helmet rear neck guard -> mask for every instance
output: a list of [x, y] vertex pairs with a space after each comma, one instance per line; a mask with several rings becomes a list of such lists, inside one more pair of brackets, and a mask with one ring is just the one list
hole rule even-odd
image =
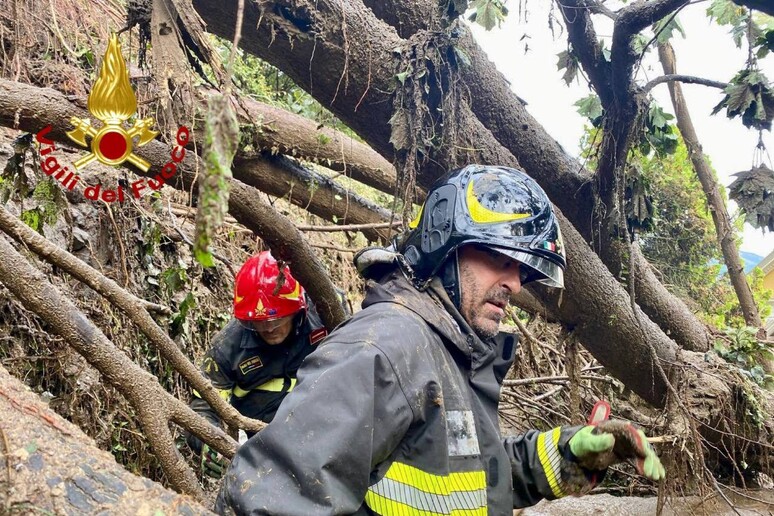
[[410, 231], [399, 249], [413, 269], [415, 286], [422, 289], [434, 275], [441, 278], [455, 304], [459, 306], [459, 278], [456, 254], [451, 254], [464, 244], [481, 244], [521, 262], [523, 282], [537, 281], [555, 287], [563, 288], [563, 270], [566, 264], [560, 229], [549, 200], [540, 186], [524, 172], [516, 169], [494, 166], [470, 165], [461, 169], [455, 170], [438, 180], [430, 190], [418, 217], [412, 222]]

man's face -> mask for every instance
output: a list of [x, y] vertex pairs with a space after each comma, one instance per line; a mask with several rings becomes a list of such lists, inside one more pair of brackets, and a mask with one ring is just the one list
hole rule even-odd
[[497, 335], [500, 323], [511, 295], [520, 292], [521, 286], [519, 262], [499, 253], [478, 245], [465, 245], [458, 251], [461, 296], [460, 313], [481, 339], [491, 338]]
[[268, 321], [250, 321], [245, 323], [249, 328], [257, 332], [260, 336], [267, 344], [272, 345], [282, 344], [290, 334], [293, 328], [293, 323], [294, 315]]

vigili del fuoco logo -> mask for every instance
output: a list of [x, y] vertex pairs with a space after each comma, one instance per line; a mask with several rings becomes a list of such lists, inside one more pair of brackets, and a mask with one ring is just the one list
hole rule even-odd
[[[88, 97], [87, 107], [91, 115], [102, 123], [100, 128], [92, 126], [90, 119], [71, 118], [70, 123], [75, 127], [66, 134], [75, 143], [90, 150], [89, 154], [77, 160], [73, 165], [77, 172], [95, 161], [108, 165], [118, 166], [128, 161], [144, 172], [150, 170], [150, 163], [135, 153], [134, 149], [145, 145], [160, 134], [153, 129], [154, 121], [151, 117], [137, 121], [127, 130], [123, 124], [137, 111], [137, 100], [128, 78], [128, 74], [117, 35], [112, 33], [102, 62], [98, 79]], [[190, 133], [184, 125], [177, 130], [176, 145], [172, 151], [170, 160], [153, 179], [142, 178], [130, 184], [131, 192], [126, 192], [139, 199], [143, 190], [158, 190], [175, 174], [177, 166], [184, 158]], [[40, 146], [41, 168], [47, 175], [53, 177], [69, 190], [73, 190], [81, 178], [66, 166], [62, 167], [55, 156], [50, 153], [56, 150], [55, 143], [46, 136], [52, 130], [50, 125], [37, 133], [36, 138]], [[119, 185], [116, 190], [108, 189], [99, 184], [84, 188], [85, 197], [92, 200], [101, 199], [106, 202], [125, 201], [124, 188]], [[90, 145], [86, 142], [87, 137], [91, 140]]]

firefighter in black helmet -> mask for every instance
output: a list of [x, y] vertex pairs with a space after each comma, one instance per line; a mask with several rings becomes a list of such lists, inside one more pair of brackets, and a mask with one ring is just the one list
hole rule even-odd
[[662, 478], [665, 470], [642, 432], [629, 423], [604, 421], [594, 426], [560, 427], [543, 432], [532, 430], [518, 436], [500, 437], [497, 414], [500, 385], [514, 357], [515, 336], [497, 332], [508, 301], [524, 284], [535, 280], [560, 289], [564, 282], [565, 255], [558, 223], [544, 191], [522, 171], [502, 167], [471, 165], [448, 174], [434, 185], [410, 231], [387, 248], [368, 248], [354, 258], [360, 272], [369, 281], [362, 311], [336, 329], [300, 367], [297, 388], [287, 397], [272, 423], [239, 449], [225, 479], [216, 507], [219, 512], [274, 514], [511, 514], [511, 509], [592, 489], [610, 464], [633, 458], [640, 473], [655, 481]]

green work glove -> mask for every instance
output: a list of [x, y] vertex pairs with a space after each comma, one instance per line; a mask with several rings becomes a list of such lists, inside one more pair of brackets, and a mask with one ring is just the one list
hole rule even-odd
[[203, 444], [201, 451], [201, 464], [202, 474], [217, 479], [221, 478], [228, 462], [216, 451], [210, 448], [207, 444]]
[[606, 420], [596, 425], [585, 426], [572, 437], [569, 442], [570, 451], [584, 469], [591, 471], [601, 471], [613, 464], [633, 460], [638, 473], [654, 481], [658, 481], [665, 478], [665, 470], [654, 450], [648, 441], [643, 431], [638, 429], [630, 423], [617, 420]]

